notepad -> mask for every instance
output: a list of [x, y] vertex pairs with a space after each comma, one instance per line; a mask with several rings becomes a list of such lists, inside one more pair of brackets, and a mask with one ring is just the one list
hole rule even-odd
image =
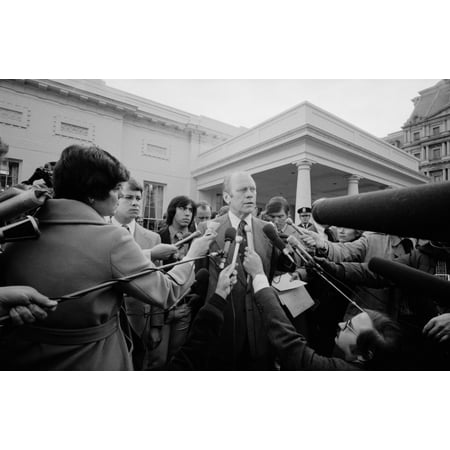
[[291, 280], [291, 276], [288, 272], [278, 277], [275, 277], [271, 286], [277, 290], [281, 303], [286, 307], [294, 318], [301, 314], [315, 304], [305, 287], [307, 283], [300, 280]]

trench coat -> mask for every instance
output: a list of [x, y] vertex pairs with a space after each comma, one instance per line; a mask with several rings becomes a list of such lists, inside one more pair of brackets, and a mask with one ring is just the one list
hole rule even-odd
[[[0, 346], [0, 364], [3, 369], [24, 370], [132, 370], [131, 358], [124, 335], [119, 325], [118, 314], [125, 293], [146, 303], [164, 307], [169, 306], [190, 287], [194, 279], [192, 263], [175, 267], [171, 272], [173, 280], [156, 271], [128, 282], [123, 282], [98, 290], [77, 298], [60, 302], [54, 312], [50, 312], [45, 320], [11, 329]], [[109, 224], [90, 206], [74, 200], [55, 199], [47, 201], [37, 214], [41, 234], [38, 240], [9, 243], [0, 259], [1, 280], [4, 285], [30, 285], [49, 297], [60, 297], [101, 283], [108, 280], [120, 278], [156, 266], [146, 258], [133, 238], [125, 229]]]

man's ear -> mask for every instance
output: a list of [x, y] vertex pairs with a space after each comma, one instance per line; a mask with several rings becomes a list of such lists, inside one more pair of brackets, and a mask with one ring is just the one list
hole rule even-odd
[[226, 204], [229, 205], [230, 201], [231, 201], [231, 197], [227, 192], [223, 192], [223, 199]]

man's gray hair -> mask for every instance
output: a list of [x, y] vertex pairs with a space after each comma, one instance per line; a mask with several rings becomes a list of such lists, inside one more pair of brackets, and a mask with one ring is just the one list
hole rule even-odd
[[240, 172], [235, 172], [225, 176], [222, 189], [223, 192], [227, 192], [229, 195], [231, 192], [231, 182], [232, 178], [236, 176], [241, 174], [249, 176], [252, 178], [253, 178], [251, 174], [247, 172], [243, 171], [238, 171]]

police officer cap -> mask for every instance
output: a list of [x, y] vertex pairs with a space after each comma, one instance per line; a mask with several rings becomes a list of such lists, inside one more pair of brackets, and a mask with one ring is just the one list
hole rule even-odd
[[297, 210], [298, 215], [299, 214], [302, 214], [311, 213], [311, 208], [307, 207], [302, 207]]

